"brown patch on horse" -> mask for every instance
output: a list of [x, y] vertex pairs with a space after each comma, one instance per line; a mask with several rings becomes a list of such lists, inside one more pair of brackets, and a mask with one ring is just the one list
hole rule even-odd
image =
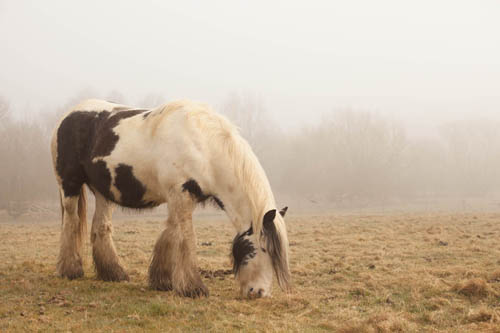
[[146, 188], [134, 175], [132, 166], [124, 164], [120, 164], [115, 169], [115, 177], [114, 184], [120, 193], [121, 193], [120, 204], [126, 207], [142, 209], [143, 208], [152, 208], [158, 206], [159, 203], [152, 201], [144, 201], [143, 198], [146, 192]]
[[94, 121], [97, 116], [97, 112], [74, 111], [63, 119], [56, 133], [57, 139], [56, 147], [57, 155], [55, 163], [55, 170], [60, 179], [64, 197], [78, 196], [81, 188], [86, 180], [86, 176], [81, 159], [89, 155], [90, 140], [93, 135]]
[[93, 149], [90, 155], [90, 158], [93, 159], [97, 157], [102, 157], [110, 155], [114, 149], [119, 139], [119, 137], [113, 130], [119, 123], [122, 119], [129, 118], [135, 116], [144, 112], [146, 110], [126, 110], [113, 113], [109, 114], [107, 118], [97, 122], [95, 132], [95, 144], [93, 145]]
[[216, 195], [204, 193], [198, 183], [194, 179], [190, 179], [182, 185], [182, 190], [189, 192], [195, 201], [199, 203], [203, 203], [210, 201], [216, 205], [220, 209], [224, 210], [224, 204]]
[[253, 235], [253, 230], [251, 226], [248, 230], [241, 234], [237, 234], [233, 240], [232, 250], [231, 250], [233, 265], [233, 273], [237, 276], [239, 271], [242, 266], [247, 265], [249, 260], [255, 257], [256, 253], [256, 250], [253, 244], [248, 238], [248, 236]]

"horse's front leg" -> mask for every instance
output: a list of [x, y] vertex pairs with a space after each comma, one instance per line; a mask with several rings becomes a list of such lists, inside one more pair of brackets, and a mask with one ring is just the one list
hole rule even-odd
[[191, 297], [208, 296], [208, 290], [202, 281], [198, 270], [196, 254], [196, 239], [192, 222], [192, 213], [195, 207], [195, 203], [187, 192], [180, 192], [170, 196], [168, 202], [169, 214], [166, 227], [157, 241], [154, 250], [149, 270], [149, 283], [151, 288], [159, 290], [175, 290], [179, 295]]

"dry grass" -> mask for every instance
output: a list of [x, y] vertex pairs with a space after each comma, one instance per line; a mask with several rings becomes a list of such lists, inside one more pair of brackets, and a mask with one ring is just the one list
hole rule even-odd
[[239, 300], [237, 290], [238, 286], [227, 271], [230, 267], [229, 250], [234, 231], [224, 217], [197, 219], [198, 251], [203, 280], [212, 293], [210, 297], [196, 300], [177, 297], [171, 293], [154, 291], [147, 288], [147, 266], [153, 245], [162, 227], [162, 222], [147, 219], [115, 222], [115, 240], [118, 251], [127, 265], [132, 281], [125, 283], [107, 283], [95, 280], [88, 254], [85, 278], [73, 282], [55, 277], [55, 265], [58, 246], [59, 220], [36, 223], [0, 223], [0, 331], [132, 331], [155, 330], [194, 331], [327, 331], [350, 332], [457, 332], [467, 331], [500, 332], [500, 214], [465, 215], [461, 214], [386, 215], [293, 216], [287, 219], [291, 244], [291, 261], [294, 291], [289, 297], [275, 288], [273, 299]]
[[495, 293], [485, 280], [481, 278], [475, 278], [462, 283], [458, 283], [451, 289], [457, 292], [466, 296], [477, 298], [482, 298], [486, 297], [490, 294], [496, 295]]

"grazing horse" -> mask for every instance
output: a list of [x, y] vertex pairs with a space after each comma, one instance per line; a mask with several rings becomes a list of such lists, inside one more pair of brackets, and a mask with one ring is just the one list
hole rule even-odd
[[169, 213], [165, 228], [156, 242], [149, 269], [149, 286], [158, 290], [173, 290], [186, 297], [209, 296], [199, 274], [195, 249], [196, 241], [191, 215], [197, 204], [210, 201], [225, 212], [237, 231], [232, 247], [233, 270], [240, 285], [242, 297], [257, 297], [270, 296], [274, 271], [281, 289], [288, 291], [290, 286], [287, 231], [283, 218], [287, 208], [277, 213], [275, 200], [265, 172], [248, 144], [240, 135], [236, 127], [225, 118], [202, 104], [186, 101], [172, 102], [151, 110], [137, 109], [100, 100], [88, 100], [78, 105], [64, 117], [54, 131], [51, 143], [51, 150], [56, 177], [59, 185], [62, 213], [62, 230], [57, 268], [58, 275], [71, 279], [83, 277], [82, 244], [86, 231], [86, 202], [84, 185], [88, 186], [95, 196], [95, 209], [91, 231], [92, 254], [97, 278], [107, 281], [121, 281], [129, 278], [117, 254], [112, 238], [112, 212], [115, 205], [137, 209], [152, 208], [164, 203], [168, 204]]

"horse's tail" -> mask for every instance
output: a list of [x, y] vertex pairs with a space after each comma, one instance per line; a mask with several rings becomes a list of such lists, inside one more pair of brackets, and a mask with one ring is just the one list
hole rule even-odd
[[85, 244], [84, 240], [85, 240], [86, 235], [87, 231], [87, 220], [86, 216], [87, 212], [87, 203], [86, 196], [85, 185], [82, 185], [80, 192], [78, 203], [78, 212], [79, 220], [78, 237], [77, 235], [78, 242], [81, 242], [81, 244]]

